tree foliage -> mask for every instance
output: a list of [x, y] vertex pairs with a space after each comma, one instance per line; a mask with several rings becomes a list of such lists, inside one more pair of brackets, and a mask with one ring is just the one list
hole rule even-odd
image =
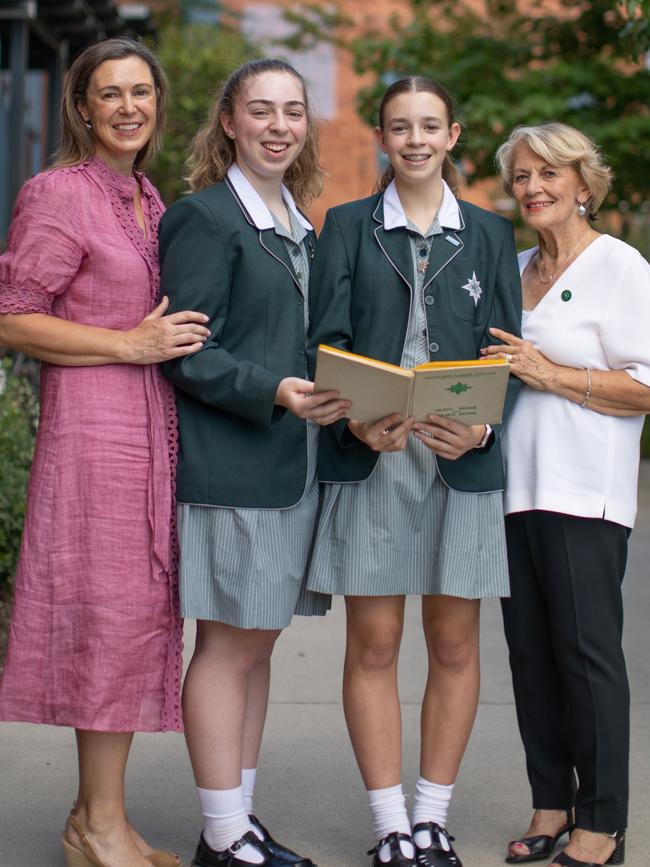
[[634, 204], [650, 198], [650, 73], [641, 60], [650, 47], [650, 0], [557, 0], [551, 4], [546, 0], [483, 0], [482, 5], [470, 0], [406, 0], [403, 14], [394, 14], [387, 27], [362, 25], [348, 38], [350, 21], [341, 16], [333, 24], [331, 10], [318, 26], [318, 7], [311, 6], [307, 15], [292, 17], [296, 27], [295, 41], [331, 38], [351, 50], [357, 73], [370, 76], [370, 83], [359, 91], [359, 109], [363, 118], [374, 125], [379, 98], [388, 83], [405, 74], [423, 74], [442, 81], [457, 99], [465, 134], [459, 145], [472, 166], [470, 180], [494, 175], [494, 151], [515, 125], [554, 120], [570, 123], [593, 136], [617, 171], [612, 201], [626, 199]]
[[0, 465], [3, 469], [0, 473], [0, 664], [2, 660], [6, 628], [11, 602], [11, 593], [15, 568], [18, 556], [25, 510], [27, 482], [31, 463], [38, 412], [37, 400], [29, 377], [18, 374], [12, 358], [0, 358]]
[[160, 28], [154, 48], [165, 69], [170, 83], [171, 93], [163, 149], [148, 173], [168, 205], [187, 189], [183, 179], [185, 162], [191, 142], [199, 127], [204, 122], [215, 95], [224, 80], [236, 66], [257, 55], [254, 50], [235, 29], [207, 24], [188, 23], [168, 17]]

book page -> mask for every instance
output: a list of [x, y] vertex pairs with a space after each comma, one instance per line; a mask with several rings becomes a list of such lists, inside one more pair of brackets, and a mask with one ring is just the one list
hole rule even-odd
[[398, 412], [405, 416], [408, 408], [413, 373], [408, 370], [329, 347], [319, 347], [315, 380], [315, 392], [337, 389], [341, 397], [353, 402], [347, 417], [366, 423], [371, 424], [393, 413]]
[[452, 418], [467, 425], [482, 424], [496, 424], [501, 422], [510, 366], [505, 363], [490, 364], [478, 361], [472, 364], [465, 362], [455, 366], [451, 363], [434, 367], [425, 365], [414, 370], [415, 380], [410, 413], [418, 420], [426, 420], [426, 414], [433, 413]]

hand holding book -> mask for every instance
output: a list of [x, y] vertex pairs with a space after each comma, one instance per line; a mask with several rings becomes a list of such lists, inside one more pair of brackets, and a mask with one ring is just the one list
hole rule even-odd
[[373, 424], [368, 424], [355, 420], [349, 420], [348, 425], [351, 432], [362, 442], [374, 451], [381, 452], [388, 452], [401, 451], [405, 448], [415, 421], [412, 417], [402, 420], [400, 413], [395, 413]]
[[347, 416], [352, 406], [351, 401], [340, 399], [338, 391], [334, 390], [321, 391], [315, 394], [313, 383], [296, 377], [287, 377], [280, 381], [276, 392], [275, 403], [286, 408], [300, 418], [313, 421], [321, 425], [327, 425]]
[[501, 421], [510, 365], [502, 358], [437, 362], [420, 365], [411, 370], [321, 344], [318, 349], [315, 382], [315, 392], [335, 389], [353, 404], [347, 416], [371, 426], [395, 412], [403, 419], [411, 417], [424, 423], [431, 414], [454, 419], [466, 426], [494, 424]]
[[427, 422], [416, 422], [413, 426], [413, 435], [437, 455], [448, 460], [456, 460], [468, 451], [472, 451], [480, 445], [486, 431], [486, 425], [484, 424], [470, 426], [446, 417], [431, 414], [427, 418]]

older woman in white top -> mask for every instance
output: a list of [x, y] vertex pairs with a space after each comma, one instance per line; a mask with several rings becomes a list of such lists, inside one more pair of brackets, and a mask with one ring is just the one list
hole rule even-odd
[[[509, 844], [506, 862], [513, 863], [549, 858], [553, 867], [623, 864], [628, 792], [629, 691], [622, 647], [622, 581], [626, 564], [627, 539], [635, 518], [639, 443], [645, 413], [650, 410], [650, 266], [633, 247], [593, 229], [595, 215], [610, 186], [610, 173], [592, 140], [573, 128], [556, 122], [516, 129], [496, 155], [506, 190], [514, 195], [526, 223], [538, 231], [538, 246], [519, 255], [523, 292], [522, 338], [492, 329], [502, 343], [483, 351], [487, 354], [504, 353], [524, 385], [502, 440], [507, 473], [506, 518], [512, 597], [502, 602], [519, 724], [533, 797], [534, 814], [527, 833]], [[566, 833], [571, 833], [567, 847], [552, 859], [555, 844]]]

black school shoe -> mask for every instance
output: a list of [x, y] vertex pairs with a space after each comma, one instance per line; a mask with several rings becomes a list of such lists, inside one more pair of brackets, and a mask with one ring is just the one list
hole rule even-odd
[[[400, 845], [400, 840], [411, 843], [415, 850], [415, 846], [411, 836], [400, 832], [392, 832], [385, 837], [379, 840], [375, 846], [366, 853], [369, 855], [374, 855], [372, 867], [416, 867], [416, 860], [413, 858], [408, 858], [402, 851]], [[379, 851], [387, 843], [390, 848], [390, 860], [386, 863], [379, 858]]]
[[415, 825], [412, 830], [413, 834], [419, 831], [429, 831], [432, 841], [430, 846], [423, 848], [416, 845], [416, 855], [418, 867], [462, 867], [462, 863], [450, 843], [455, 839], [448, 832], [446, 828], [434, 822], [423, 822]]
[[[277, 856], [257, 837], [253, 831], [249, 831], [224, 851], [215, 851], [207, 843], [201, 833], [194, 859], [191, 863], [191, 867], [289, 867], [290, 862]], [[263, 856], [264, 860], [259, 864], [234, 857], [236, 853], [248, 843]]]
[[302, 856], [286, 847], [274, 840], [266, 828], [261, 823], [255, 815], [249, 814], [248, 818], [251, 824], [261, 837], [264, 844], [273, 854], [283, 859], [294, 867], [316, 867], [315, 863], [307, 857]]

